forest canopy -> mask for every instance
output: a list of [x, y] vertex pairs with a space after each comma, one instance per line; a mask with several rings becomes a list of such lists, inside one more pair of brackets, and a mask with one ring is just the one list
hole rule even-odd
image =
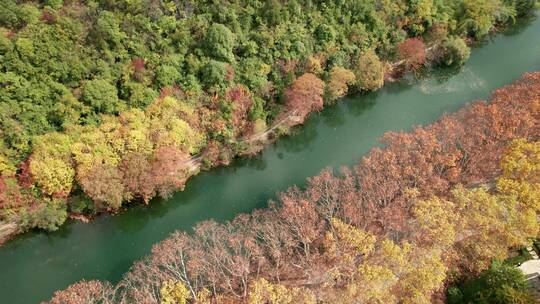
[[294, 186], [283, 192], [267, 208], [239, 215], [234, 220], [223, 223], [208, 220], [195, 225], [193, 233], [176, 232], [154, 247], [150, 255], [135, 263], [117, 285], [96, 281], [77, 283], [55, 294], [50, 303], [63, 303], [67, 298], [74, 302], [91, 296], [103, 303], [262, 303], [273, 304], [358, 303], [358, 298], [370, 303], [440, 303], [445, 300], [445, 288], [453, 281], [480, 275], [477, 280], [485, 288], [471, 296], [465, 287], [460, 299], [452, 296], [452, 304], [474, 297], [475, 303], [533, 303], [520, 270], [491, 263], [506, 258], [510, 250], [527, 244], [540, 232], [537, 218], [540, 208], [540, 72], [526, 74], [514, 84], [495, 90], [488, 102], [478, 101], [429, 125], [418, 127], [409, 132], [389, 132], [383, 136], [384, 147], [374, 148], [354, 166], [342, 168], [338, 173], [329, 168], [309, 179], [304, 190]]
[[156, 195], [166, 196], [182, 186], [191, 173], [190, 158], [199, 154], [207, 166], [225, 163], [245, 147], [243, 140], [287, 116], [293, 116], [296, 123], [302, 122], [310, 112], [320, 110], [326, 101], [332, 101], [354, 90], [375, 90], [383, 85], [389, 62], [402, 61], [407, 72], [421, 68], [427, 60], [444, 65], [460, 64], [470, 56], [466, 41], [484, 38], [496, 26], [510, 22], [533, 11], [535, 0], [470, 0], [448, 1], [433, 0], [305, 1], [296, 0], [178, 1], [167, 0], [121, 1], [68, 0], [26, 1], [4, 0], [0, 4], [0, 221], [17, 222], [21, 230], [35, 227], [54, 229], [65, 220], [67, 213], [89, 213], [118, 210], [125, 202], [137, 199], [147, 202]]

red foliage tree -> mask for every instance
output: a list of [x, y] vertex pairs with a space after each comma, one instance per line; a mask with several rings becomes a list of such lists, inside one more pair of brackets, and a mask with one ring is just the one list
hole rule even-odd
[[40, 18], [40, 20], [41, 20], [48, 24], [52, 24], [56, 22], [57, 17], [47, 9], [44, 9]]
[[137, 57], [136, 57], [132, 59], [131, 64], [131, 65], [133, 69], [133, 76], [135, 79], [136, 80], [140, 82], [143, 81], [144, 77], [145, 69], [145, 64], [144, 59]]
[[162, 197], [166, 198], [170, 196], [172, 192], [178, 189], [183, 189], [189, 173], [190, 169], [189, 154], [175, 147], [165, 146], [167, 147], [162, 147], [156, 150], [151, 170], [151, 175], [154, 180], [155, 188], [158, 194]]
[[285, 96], [288, 108], [292, 115], [300, 117], [301, 122], [305, 119], [308, 114], [313, 111], [319, 111], [323, 108], [323, 104], [324, 82], [311, 73], [306, 73], [295, 80], [290, 88], [285, 92]]
[[29, 158], [23, 162], [19, 165], [19, 169], [20, 171], [17, 176], [18, 181], [19, 185], [23, 188], [28, 188], [34, 185], [35, 182], [30, 169], [31, 158]]
[[21, 208], [27, 206], [31, 205], [32, 200], [32, 196], [26, 195], [23, 193], [21, 187], [16, 183], [16, 179], [12, 177], [8, 177], [0, 175], [0, 212], [3, 208], [4, 210]]
[[406, 70], [411, 71], [416, 71], [421, 68], [424, 63], [426, 59], [426, 53], [424, 41], [419, 38], [409, 38], [397, 45], [397, 51], [399, 58], [405, 62], [405, 66]]
[[154, 197], [156, 190], [155, 179], [151, 171], [152, 168], [147, 156], [137, 153], [128, 153], [123, 159], [119, 167], [122, 172], [124, 187], [130, 197], [139, 197], [143, 198], [144, 202], [148, 203], [150, 199]]
[[122, 172], [117, 167], [104, 164], [100, 164], [93, 167], [83, 176], [79, 176], [79, 183], [86, 194], [99, 206], [107, 209], [108, 210], [117, 210], [121, 205], [126, 193], [123, 184]]
[[236, 135], [244, 135], [250, 131], [249, 128], [251, 126], [249, 123], [249, 113], [254, 104], [251, 96], [249, 92], [246, 88], [241, 85], [236, 85], [228, 90], [226, 94], [227, 100], [232, 103], [233, 107], [232, 118], [232, 122]]

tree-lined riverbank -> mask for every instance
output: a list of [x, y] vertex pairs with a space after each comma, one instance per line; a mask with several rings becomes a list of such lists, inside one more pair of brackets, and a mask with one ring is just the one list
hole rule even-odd
[[524, 72], [540, 68], [539, 47], [540, 22], [536, 19], [526, 27], [516, 28], [512, 32], [494, 37], [491, 42], [473, 51], [470, 62], [458, 73], [447, 71], [410, 83], [403, 81], [388, 85], [378, 92], [345, 100], [315, 115], [289, 137], [279, 140], [258, 156], [234, 161], [230, 166], [203, 173], [191, 180], [185, 191], [176, 194], [166, 203], [155, 202], [147, 206], [136, 206], [119, 215], [101, 217], [90, 223], [70, 222], [56, 233], [33, 232], [10, 242], [0, 249], [0, 290], [5, 300], [11, 303], [32, 303], [48, 299], [54, 290], [62, 289], [81, 279], [98, 279], [116, 282], [135, 260], [149, 253], [151, 245], [163, 239], [175, 229], [189, 231], [196, 222], [210, 218], [221, 221], [231, 219], [235, 214], [266, 206], [266, 201], [293, 184], [302, 185], [306, 177], [315, 175], [326, 166], [336, 167], [352, 163], [378, 143], [378, 138], [387, 130], [408, 130], [413, 125], [430, 123], [445, 112], [454, 111], [469, 101], [486, 97], [489, 92], [516, 79]]

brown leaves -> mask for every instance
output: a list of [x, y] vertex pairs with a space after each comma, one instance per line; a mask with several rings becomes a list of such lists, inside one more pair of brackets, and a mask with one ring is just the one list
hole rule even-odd
[[254, 104], [251, 95], [248, 90], [244, 87], [240, 85], [236, 85], [228, 90], [226, 94], [227, 96], [227, 100], [231, 103], [233, 107], [232, 116], [232, 122], [236, 135], [244, 135], [250, 131], [249, 117], [249, 113]]
[[54, 296], [49, 303], [50, 304], [105, 304], [114, 303], [113, 298], [113, 294], [114, 294], [112, 286], [108, 283], [103, 283], [97, 280], [87, 281], [83, 280], [70, 286], [64, 290], [55, 292]]
[[80, 178], [79, 182], [85, 193], [95, 202], [103, 205], [109, 210], [113, 211], [119, 209], [124, 198], [124, 186], [122, 180], [122, 173], [117, 167], [105, 164], [99, 164], [92, 167], [87, 173], [87, 174]]
[[[215, 299], [220, 298], [229, 304], [245, 301], [251, 290], [253, 299], [267, 302], [270, 295], [290, 297], [291, 286], [308, 286], [319, 291], [318, 297], [334, 293], [334, 302], [353, 303], [360, 297], [390, 303], [394, 302], [427, 303], [435, 290], [440, 287], [449, 264], [447, 248], [458, 248], [461, 267], [474, 271], [481, 269], [492, 257], [503, 257], [508, 244], [515, 244], [536, 227], [535, 214], [528, 216], [510, 209], [516, 202], [505, 195], [502, 200], [481, 189], [471, 190], [460, 188], [450, 192], [459, 183], [470, 187], [480, 182], [490, 182], [498, 175], [501, 156], [510, 140], [517, 137], [535, 140], [540, 136], [539, 127], [540, 73], [525, 75], [523, 80], [495, 92], [491, 103], [477, 102], [428, 126], [415, 128], [412, 132], [389, 132], [383, 138], [384, 148], [375, 148], [351, 169], [343, 168], [338, 176], [330, 168], [309, 179], [305, 190], [293, 187], [281, 194], [277, 203], [270, 202], [270, 208], [244, 215], [224, 224], [209, 221], [198, 224], [193, 235], [177, 233], [154, 247], [151, 256], [136, 264], [120, 284], [123, 302], [157, 303], [160, 299], [159, 290], [165, 281], [181, 282], [194, 297], [199, 290], [209, 290]], [[164, 147], [157, 151], [147, 171], [148, 162], [135, 155], [128, 161], [141, 168], [122, 168], [126, 177], [125, 188], [133, 189], [145, 180], [144, 175], [149, 171], [159, 191], [166, 193], [183, 182], [183, 167], [189, 155], [176, 148]], [[288, 104], [296, 115], [305, 115], [319, 104], [311, 99], [318, 80], [314, 75], [307, 74], [297, 79], [288, 93]], [[216, 146], [205, 153], [209, 161], [219, 161], [219, 150]], [[245, 97], [241, 89], [229, 91], [229, 99], [240, 101]], [[104, 195], [108, 192], [98, 188], [97, 194]], [[258, 287], [261, 278], [269, 281]], [[111, 168], [102, 168], [102, 175]], [[508, 227], [520, 227], [509, 232]], [[330, 287], [336, 289], [325, 294]]]
[[302, 120], [305, 119], [308, 114], [313, 111], [319, 111], [323, 108], [323, 104], [324, 82], [318, 78], [314, 74], [306, 73], [295, 80], [291, 87], [285, 92], [285, 97], [287, 101], [287, 106], [292, 115], [299, 116]]
[[426, 59], [426, 55], [425, 46], [424, 42], [419, 38], [409, 38], [397, 45], [397, 52], [400, 59], [405, 61], [405, 69], [408, 71], [416, 71], [420, 69], [423, 65]]

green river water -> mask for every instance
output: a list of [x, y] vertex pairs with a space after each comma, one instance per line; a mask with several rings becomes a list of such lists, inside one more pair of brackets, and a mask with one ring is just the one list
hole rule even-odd
[[387, 130], [410, 130], [412, 126], [432, 122], [446, 112], [454, 111], [475, 99], [486, 98], [493, 89], [511, 82], [524, 72], [540, 70], [540, 19], [535, 19], [525, 25], [515, 26], [504, 33], [495, 36], [484, 45], [474, 49], [468, 63], [458, 71], [438, 71], [421, 80], [393, 83], [372, 94], [348, 98], [311, 117], [304, 126], [295, 129], [292, 135], [268, 147], [258, 156], [234, 161], [230, 166], [203, 172], [189, 181], [185, 191], [177, 193], [167, 201], [154, 200], [149, 206], [135, 206], [116, 216], [102, 216], [88, 224], [70, 221], [55, 233], [33, 232], [19, 237], [0, 248], [0, 304], [38, 303], [51, 297], [55, 290], [62, 289], [81, 279], [99, 279], [117, 282], [134, 261], [149, 253], [152, 245], [177, 229], [188, 230], [199, 221], [212, 218], [221, 221], [230, 219], [239, 213], [265, 206], [268, 199], [293, 184], [303, 185], [306, 177], [314, 175], [326, 166], [337, 167], [354, 163], [371, 148], [377, 145], [379, 137]]

